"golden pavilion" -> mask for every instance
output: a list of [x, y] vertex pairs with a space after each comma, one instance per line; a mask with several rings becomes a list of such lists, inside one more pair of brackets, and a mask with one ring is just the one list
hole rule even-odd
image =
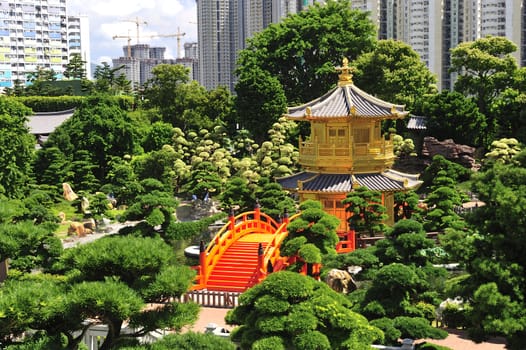
[[408, 114], [403, 105], [389, 103], [368, 94], [354, 85], [352, 79], [352, 68], [348, 66], [348, 61], [344, 58], [343, 66], [336, 69], [340, 71], [338, 85], [321, 97], [299, 106], [289, 108], [285, 116], [292, 120], [309, 122], [311, 127], [310, 136], [303, 140], [299, 139], [299, 162], [303, 169], [300, 173], [277, 179], [283, 188], [295, 192], [301, 201], [311, 199], [321, 201], [326, 212], [340, 218], [341, 222], [338, 232], [347, 232], [347, 214], [341, 201], [357, 186], [365, 186], [371, 190], [376, 190], [382, 193], [382, 204], [387, 208], [389, 217], [387, 224], [393, 224], [394, 193], [418, 188], [422, 182], [418, 179], [418, 175], [408, 174], [391, 169], [396, 157], [393, 150], [392, 136], [384, 137], [382, 133], [382, 121], [389, 119], [404, 119]]

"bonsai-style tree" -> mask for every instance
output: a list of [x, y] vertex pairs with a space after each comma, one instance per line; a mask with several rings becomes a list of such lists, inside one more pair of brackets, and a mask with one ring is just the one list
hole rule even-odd
[[358, 232], [366, 232], [372, 237], [377, 233], [381, 233], [385, 232], [386, 227], [383, 223], [388, 217], [385, 206], [381, 204], [382, 202], [381, 192], [377, 191], [371, 190], [361, 185], [348, 194], [342, 202], [347, 205], [345, 210], [350, 213], [349, 221], [349, 227], [353, 228]]
[[238, 325], [231, 334], [234, 341], [240, 342], [241, 349], [271, 349], [275, 350], [296, 349], [315, 349], [319, 350], [330, 349], [368, 349], [373, 342], [383, 342], [383, 333], [378, 329], [370, 325], [365, 317], [351, 311], [351, 303], [343, 296], [332, 290], [325, 284], [309, 277], [286, 271], [281, 271], [270, 275], [262, 282], [242, 294], [239, 299], [240, 305], [227, 313], [226, 320], [228, 324]]
[[321, 263], [321, 256], [327, 254], [334, 254], [336, 245], [339, 240], [336, 231], [339, 224], [339, 219], [333, 216], [328, 214], [323, 210], [320, 202], [311, 200], [308, 200], [300, 204], [301, 215], [290, 223], [287, 228], [289, 233], [281, 245], [281, 252], [282, 256], [297, 256], [306, 263]]

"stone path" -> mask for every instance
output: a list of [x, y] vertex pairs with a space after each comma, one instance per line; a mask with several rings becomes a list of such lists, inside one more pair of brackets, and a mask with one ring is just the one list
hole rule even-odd
[[133, 224], [131, 223], [111, 223], [105, 225], [105, 229], [104, 232], [95, 232], [82, 237], [75, 236], [71, 236], [66, 238], [62, 240], [63, 248], [65, 249], [75, 247], [75, 246], [92, 242], [102, 237], [118, 233], [121, 228]]

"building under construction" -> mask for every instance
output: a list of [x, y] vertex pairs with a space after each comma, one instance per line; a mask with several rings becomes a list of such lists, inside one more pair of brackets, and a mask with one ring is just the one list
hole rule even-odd
[[[112, 39], [127, 39], [127, 45], [123, 47], [124, 56], [118, 58], [112, 59], [113, 68], [124, 67], [124, 73], [126, 77], [131, 83], [133, 89], [138, 89], [144, 85], [148, 80], [152, 78], [152, 68], [160, 64], [179, 64], [183, 65], [189, 69], [189, 78], [192, 80], [197, 80], [198, 73], [197, 68], [197, 55], [186, 49], [188, 44], [185, 44], [185, 58], [180, 58], [181, 38], [186, 34], [178, 29], [176, 34], [161, 34], [141, 36], [139, 30], [141, 25], [146, 25], [147, 22], [136, 18], [124, 20], [126, 22], [133, 22], [136, 26], [136, 33], [135, 38], [137, 42], [135, 45], [131, 45], [132, 35], [115, 35]], [[157, 38], [166, 37], [175, 37], [177, 40], [177, 54], [176, 59], [166, 59], [165, 56], [166, 47], [154, 47], [147, 44], [139, 44], [140, 38]]]
[[153, 47], [148, 44], [137, 44], [122, 47], [124, 56], [112, 59], [113, 68], [124, 66], [123, 72], [128, 80], [130, 81], [133, 88], [137, 89], [144, 85], [152, 76], [152, 68], [160, 64], [182, 64], [190, 70], [189, 76], [191, 80], [197, 80], [197, 59], [185, 56], [185, 58], [168, 59], [164, 57], [166, 49], [165, 47]]

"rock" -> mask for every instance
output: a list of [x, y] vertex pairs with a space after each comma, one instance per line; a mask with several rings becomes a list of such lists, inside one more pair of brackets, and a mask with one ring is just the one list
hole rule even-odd
[[72, 201], [78, 198], [78, 195], [72, 190], [71, 186], [67, 183], [64, 183], [62, 184], [63, 188], [63, 198], [68, 201]]
[[70, 235], [74, 234], [78, 236], [79, 237], [84, 237], [86, 233], [85, 230], [83, 223], [77, 222], [71, 222], [71, 223], [68, 229], [68, 234]]
[[333, 269], [329, 271], [329, 272], [326, 278], [326, 283], [334, 290], [341, 293], [346, 294], [353, 291], [357, 289], [356, 283], [349, 272], [342, 270], [337, 269]]
[[91, 229], [89, 230], [94, 231], [96, 228], [96, 223], [94, 219], [93, 218], [89, 218], [91, 219], [84, 220], [83, 225], [85, 229]]
[[460, 164], [469, 169], [478, 170], [481, 166], [475, 162], [475, 154], [476, 148], [466, 145], [457, 144], [451, 139], [447, 139], [443, 141], [439, 141], [433, 137], [428, 136], [424, 138], [422, 150], [422, 156], [432, 158], [436, 155], [441, 155], [449, 160]]

